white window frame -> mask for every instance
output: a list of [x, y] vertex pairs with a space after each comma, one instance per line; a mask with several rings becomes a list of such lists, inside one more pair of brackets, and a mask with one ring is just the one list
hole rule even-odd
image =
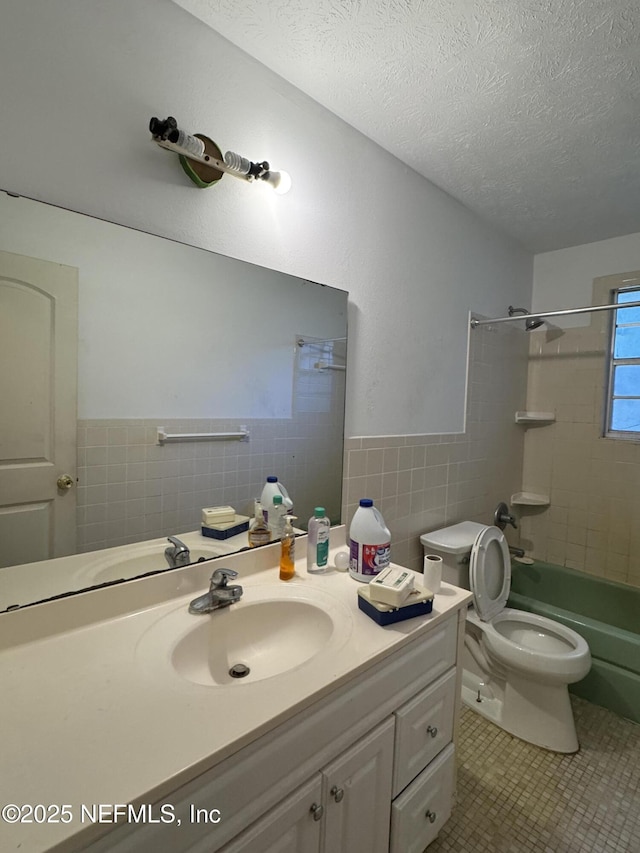
[[[604, 435], [607, 438], [640, 441], [640, 430], [611, 430], [611, 422], [614, 396], [613, 392], [614, 386], [614, 372], [616, 366], [640, 365], [640, 357], [634, 358], [622, 358], [616, 359], [614, 355], [615, 339], [618, 312], [614, 310], [612, 314], [609, 337], [608, 374], [606, 397]], [[611, 291], [611, 302], [618, 305], [618, 294], [625, 292], [636, 292], [640, 302], [640, 286], [635, 285], [616, 288]], [[640, 399], [640, 387], [637, 395], [621, 397], [615, 399]], [[619, 324], [623, 326], [640, 326], [640, 322], [631, 324]]]

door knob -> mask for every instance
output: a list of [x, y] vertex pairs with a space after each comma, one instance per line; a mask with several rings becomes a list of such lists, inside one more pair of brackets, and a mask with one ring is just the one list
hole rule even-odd
[[58, 489], [62, 491], [69, 490], [73, 485], [73, 479], [67, 474], [65, 474], [60, 476], [57, 480], [57, 485]]

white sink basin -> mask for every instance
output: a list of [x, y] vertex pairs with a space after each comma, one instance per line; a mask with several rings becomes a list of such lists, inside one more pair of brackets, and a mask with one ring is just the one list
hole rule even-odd
[[209, 614], [191, 615], [184, 603], [159, 619], [142, 637], [136, 650], [136, 657], [149, 673], [164, 677], [177, 678], [211, 688], [233, 688], [286, 674], [324, 655], [333, 654], [347, 641], [352, 629], [352, 619], [349, 610], [333, 597], [317, 591], [306, 591], [302, 586], [270, 584], [245, 588], [241, 601]]

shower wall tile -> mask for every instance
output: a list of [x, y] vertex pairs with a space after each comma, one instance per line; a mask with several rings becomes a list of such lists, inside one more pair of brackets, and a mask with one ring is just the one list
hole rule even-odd
[[[528, 379], [527, 408], [534, 410], [555, 410], [557, 420], [551, 425], [527, 429], [525, 437], [523, 479], [524, 489], [550, 495], [550, 507], [522, 513], [521, 544], [532, 556], [632, 586], [640, 586], [640, 535], [635, 533], [640, 512], [640, 442], [603, 437], [606, 368], [609, 343], [609, 319], [604, 312], [591, 314], [590, 326], [547, 332], [542, 329], [531, 333]], [[607, 302], [610, 289], [620, 286], [622, 275], [594, 279], [592, 305]]]

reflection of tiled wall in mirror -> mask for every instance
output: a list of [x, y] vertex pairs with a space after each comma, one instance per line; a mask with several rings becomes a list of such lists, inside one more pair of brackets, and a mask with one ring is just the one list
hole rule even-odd
[[[78, 431], [78, 551], [88, 551], [199, 529], [202, 506], [231, 505], [241, 514], [252, 515], [254, 497], [259, 497], [266, 477], [275, 473], [284, 484], [294, 500], [294, 510], [299, 516], [299, 526], [305, 526], [320, 496], [333, 522], [340, 520], [342, 445], [342, 400], [345, 393], [337, 388], [333, 392], [341, 403], [338, 416], [335, 409], [294, 412], [293, 419], [246, 421], [250, 441], [193, 441], [159, 445], [157, 441], [157, 422], [148, 420], [103, 420], [80, 421]], [[186, 420], [162, 422], [165, 430], [172, 433], [191, 433], [237, 431], [240, 425], [234, 420]], [[344, 384], [344, 374], [340, 380], [330, 380], [333, 386]]]

